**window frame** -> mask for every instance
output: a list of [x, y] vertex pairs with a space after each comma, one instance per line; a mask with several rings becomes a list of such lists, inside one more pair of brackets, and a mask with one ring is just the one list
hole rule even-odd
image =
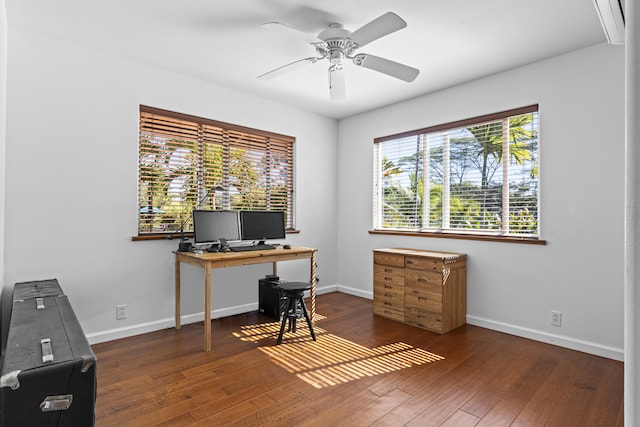
[[[528, 235], [504, 234], [502, 230], [498, 231], [447, 228], [439, 228], [425, 229], [424, 227], [412, 229], [377, 227], [377, 223], [382, 219], [381, 202], [383, 195], [383, 188], [380, 167], [381, 159], [377, 152], [378, 144], [394, 140], [413, 137], [469, 127], [495, 121], [508, 119], [510, 117], [526, 114], [535, 113], [539, 116], [539, 104], [534, 104], [526, 106], [485, 115], [460, 120], [382, 137], [374, 138], [373, 180], [372, 227], [368, 234], [391, 235], [398, 235], [433, 238], [446, 238], [489, 241], [534, 244], [546, 244], [546, 240], [542, 239], [540, 233], [540, 179], [538, 173], [537, 182], [538, 186], [537, 195], [537, 236]], [[538, 144], [539, 142], [539, 121], [536, 128]], [[539, 162], [540, 145], [538, 145], [536, 154]]]
[[[270, 161], [272, 155], [279, 155], [279, 167], [284, 170], [276, 175], [280, 180], [280, 194], [276, 196], [271, 196], [270, 189], [273, 189], [270, 163], [258, 170], [260, 178], [267, 182], [265, 189], [267, 200], [262, 200], [268, 206], [273, 197], [277, 197], [281, 205], [286, 204], [286, 233], [297, 233], [295, 226], [295, 137], [181, 113], [143, 105], [139, 105], [138, 163], [137, 186], [137, 233], [131, 240], [152, 240], [170, 238], [178, 234], [180, 229], [143, 231], [142, 222], [144, 216], [147, 221], [156, 214], [143, 213], [143, 209], [150, 204], [142, 200], [144, 194], [151, 196], [143, 188], [143, 168], [149, 164], [144, 162], [145, 155], [154, 154], [152, 147], [143, 145], [143, 137], [154, 133], [154, 126], [147, 123], [155, 117], [165, 119], [175, 123], [180, 122], [175, 129], [157, 131], [157, 135], [168, 140], [168, 134], [184, 141], [171, 141], [171, 149], [174, 155], [181, 147], [187, 147], [189, 153], [197, 159], [190, 162], [190, 168], [195, 167], [190, 179], [195, 181], [189, 193], [195, 200], [194, 208], [199, 205], [208, 197], [212, 196], [212, 189], [207, 189], [207, 171], [212, 172], [205, 165], [204, 146], [223, 151], [222, 171], [218, 168], [217, 173], [222, 175], [216, 193], [221, 188], [217, 201], [222, 201], [218, 208], [240, 210], [233, 207], [230, 193], [234, 186], [229, 177], [233, 161], [228, 154], [230, 150], [247, 150], [250, 161], [256, 156], [261, 158], [262, 143], [266, 144], [264, 151]], [[156, 182], [164, 182], [170, 186], [168, 177], [159, 177]], [[185, 237], [190, 237], [194, 234], [191, 229], [184, 230]], [[255, 210], [270, 210], [260, 206]], [[286, 157], [286, 162], [281, 161]]]

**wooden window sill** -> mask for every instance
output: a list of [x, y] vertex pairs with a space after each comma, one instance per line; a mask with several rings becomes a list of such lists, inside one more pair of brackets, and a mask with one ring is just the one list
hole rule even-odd
[[444, 238], [468, 240], [473, 240], [497, 242], [527, 244], [546, 245], [546, 240], [528, 237], [508, 236], [502, 236], [475, 234], [458, 233], [448, 232], [428, 232], [424, 231], [420, 232], [414, 231], [390, 230], [370, 230], [368, 234], [392, 235], [433, 238]]
[[[169, 233], [158, 233], [148, 234], [133, 236], [131, 238], [132, 241], [138, 241], [161, 240], [180, 240], [181, 236], [180, 232], [175, 233], [171, 232]], [[299, 234], [301, 230], [286, 230], [286, 234]], [[184, 235], [185, 238], [193, 238], [193, 232], [185, 232]]]

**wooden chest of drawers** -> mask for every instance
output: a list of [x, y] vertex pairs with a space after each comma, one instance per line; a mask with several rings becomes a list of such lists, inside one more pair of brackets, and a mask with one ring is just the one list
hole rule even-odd
[[374, 295], [373, 308], [375, 314], [395, 320], [441, 333], [445, 333], [466, 323], [466, 255], [457, 253], [395, 248], [374, 250]]

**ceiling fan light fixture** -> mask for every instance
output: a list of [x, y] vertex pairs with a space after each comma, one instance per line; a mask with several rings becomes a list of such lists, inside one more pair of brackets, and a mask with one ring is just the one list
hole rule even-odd
[[340, 50], [336, 49], [332, 49], [334, 50], [329, 51], [328, 58], [331, 64], [337, 65], [342, 63], [342, 60], [344, 56], [344, 52]]
[[330, 101], [338, 101], [346, 99], [346, 85], [345, 80], [344, 69], [341, 64], [334, 64], [329, 67], [329, 81]]

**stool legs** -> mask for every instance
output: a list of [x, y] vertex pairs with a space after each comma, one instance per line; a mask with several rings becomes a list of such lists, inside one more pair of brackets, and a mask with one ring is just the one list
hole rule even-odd
[[304, 316], [306, 320], [311, 334], [314, 341], [316, 341], [316, 337], [311, 320], [310, 319], [306, 306], [303, 299], [301, 298], [300, 300], [304, 315]]
[[301, 308], [309, 328], [311, 334], [314, 341], [316, 341], [316, 336], [303, 298], [303, 293], [293, 296], [287, 296], [286, 308], [284, 312], [276, 345], [281, 344], [287, 319], [289, 320], [289, 331], [296, 332], [296, 323], [298, 316], [298, 303], [300, 303]]
[[292, 304], [291, 311], [288, 315], [289, 323], [288, 332], [291, 332], [296, 333], [297, 329], [298, 307], [298, 298], [297, 298], [292, 301]]
[[283, 316], [279, 333], [277, 341], [277, 345], [281, 344], [285, 326], [287, 320], [289, 315], [289, 311], [291, 307], [291, 303], [293, 299], [289, 297], [287, 297], [287, 301], [285, 306], [285, 310]]

